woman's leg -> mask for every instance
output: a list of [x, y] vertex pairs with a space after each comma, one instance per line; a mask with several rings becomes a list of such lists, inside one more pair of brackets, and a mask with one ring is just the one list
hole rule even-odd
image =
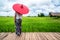
[[16, 26], [16, 34], [19, 35], [20, 35], [20, 28], [19, 23], [19, 19], [16, 19], [16, 24], [15, 22]]
[[20, 35], [22, 31], [22, 29], [21, 31], [22, 27], [21, 29], [22, 19], [19, 19], [20, 24], [19, 22], [20, 30]]
[[19, 35], [21, 34], [21, 24], [22, 20], [21, 19], [17, 19], [16, 22], [16, 34]]

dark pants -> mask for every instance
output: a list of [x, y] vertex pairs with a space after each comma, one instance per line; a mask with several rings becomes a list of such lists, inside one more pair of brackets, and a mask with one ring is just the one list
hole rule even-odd
[[16, 34], [20, 33], [21, 35], [21, 27], [22, 19], [16, 19], [15, 23], [16, 27]]

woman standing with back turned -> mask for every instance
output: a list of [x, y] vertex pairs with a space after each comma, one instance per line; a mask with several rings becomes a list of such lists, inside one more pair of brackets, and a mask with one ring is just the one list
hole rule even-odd
[[16, 33], [19, 37], [21, 33], [21, 28], [22, 18], [22, 14], [18, 14], [18, 12], [15, 12], [15, 21], [16, 29]]
[[29, 11], [29, 10], [25, 5], [21, 4], [15, 4], [14, 3], [13, 8], [15, 11], [15, 19], [14, 19], [16, 27], [16, 33], [19, 37], [20, 36], [22, 31], [20, 30], [22, 29], [21, 26], [22, 20], [22, 16], [23, 14], [27, 14]]

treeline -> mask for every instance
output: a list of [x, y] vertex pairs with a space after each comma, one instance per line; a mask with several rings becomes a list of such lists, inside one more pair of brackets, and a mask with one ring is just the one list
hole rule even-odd
[[40, 13], [36, 16], [27, 16], [30, 17], [55, 17], [60, 18], [60, 13], [55, 13], [49, 12], [49, 15], [47, 16], [43, 14], [45, 13]]
[[38, 17], [44, 17], [45, 16], [44, 13], [40, 13], [39, 15], [38, 13]]

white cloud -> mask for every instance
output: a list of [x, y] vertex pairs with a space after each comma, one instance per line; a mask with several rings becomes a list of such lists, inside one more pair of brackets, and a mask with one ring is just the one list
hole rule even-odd
[[28, 15], [32, 16], [30, 15], [34, 16], [32, 15], [37, 15], [37, 13], [42, 12], [46, 14], [47, 16], [48, 14], [48, 13], [52, 11], [55, 12], [60, 12], [60, 0], [0, 0], [0, 15], [9, 15], [7, 14], [12, 15], [14, 15], [14, 10], [12, 8], [13, 4], [18, 3], [24, 4], [24, 5], [28, 6], [30, 10], [29, 14], [26, 15]]
[[60, 6], [60, 0], [52, 0], [52, 3], [57, 6]]

